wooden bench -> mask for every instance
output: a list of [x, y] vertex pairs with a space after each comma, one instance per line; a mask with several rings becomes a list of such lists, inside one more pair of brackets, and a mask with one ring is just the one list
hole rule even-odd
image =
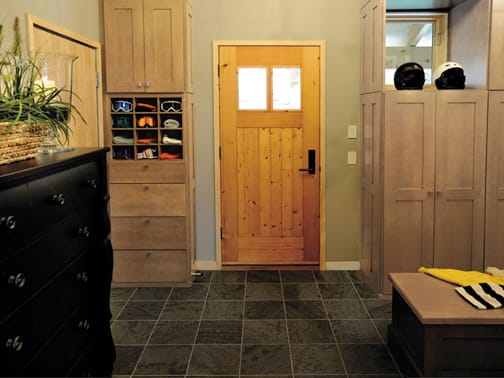
[[423, 273], [391, 273], [390, 278], [393, 284], [392, 305], [392, 321], [388, 331], [388, 345], [405, 376], [439, 376], [462, 377], [476, 376], [485, 377], [504, 377], [504, 309], [478, 310], [463, 299], [456, 292], [453, 285]]

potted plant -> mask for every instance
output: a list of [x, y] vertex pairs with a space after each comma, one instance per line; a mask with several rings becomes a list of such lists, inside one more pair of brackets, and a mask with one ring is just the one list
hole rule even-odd
[[50, 84], [43, 76], [42, 68], [47, 65], [48, 57], [40, 54], [31, 54], [23, 49], [20, 30], [19, 18], [15, 17], [13, 26], [14, 38], [11, 46], [7, 48], [2, 47], [4, 36], [3, 27], [0, 23], [0, 164], [3, 164], [34, 157], [42, 140], [48, 133], [55, 135], [61, 145], [67, 144], [71, 130], [68, 120], [70, 116], [77, 116], [84, 121], [81, 114], [72, 103], [72, 92], [71, 87], [58, 87]]

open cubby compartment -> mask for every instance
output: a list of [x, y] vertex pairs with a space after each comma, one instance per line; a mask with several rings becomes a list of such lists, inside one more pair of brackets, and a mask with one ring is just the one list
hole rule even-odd
[[133, 145], [134, 143], [134, 139], [133, 130], [130, 130], [120, 129], [118, 130], [113, 130], [112, 135], [112, 145]]
[[153, 129], [141, 130], [137, 129], [136, 132], [136, 143], [139, 145], [157, 145], [159, 141], [159, 136], [158, 131], [157, 129]]
[[159, 149], [158, 145], [138, 145], [137, 143], [136, 148], [136, 159], [140, 160], [151, 159], [158, 159], [159, 157]]
[[112, 97], [111, 100], [111, 107], [110, 109], [111, 113], [120, 114], [130, 114], [133, 112], [134, 106], [134, 101], [133, 97], [130, 97], [126, 96], [124, 97]]
[[158, 101], [156, 97], [137, 97], [136, 99], [135, 97], [134, 109], [136, 113], [145, 113], [147, 114], [152, 113], [156, 113], [158, 110]]
[[116, 145], [112, 146], [112, 156], [114, 160], [134, 160], [135, 158], [134, 151], [134, 147], [132, 146], [125, 146]]
[[131, 114], [125, 113], [123, 114], [113, 114], [112, 117], [112, 128], [115, 129], [132, 129], [134, 126], [133, 115]]
[[172, 113], [160, 113], [160, 125], [159, 125], [161, 129], [181, 129], [183, 126], [182, 118], [182, 114]]
[[178, 160], [183, 159], [183, 150], [182, 146], [178, 145], [167, 145], [161, 144], [160, 147], [161, 152], [160, 155], [160, 159], [163, 160]]
[[154, 114], [136, 113], [135, 118], [135, 128], [140, 129], [157, 129], [158, 125], [158, 119], [157, 114]]
[[161, 97], [159, 100], [159, 109], [160, 113], [168, 114], [177, 113], [182, 113], [183, 111], [183, 98], [181, 97]]

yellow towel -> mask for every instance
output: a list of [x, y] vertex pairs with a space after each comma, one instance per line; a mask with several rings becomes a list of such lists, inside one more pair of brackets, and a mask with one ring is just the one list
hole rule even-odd
[[463, 286], [467, 286], [482, 283], [493, 283], [501, 285], [504, 285], [504, 277], [499, 277], [476, 271], [465, 271], [453, 269], [434, 268], [430, 268], [420, 267], [418, 271], [428, 274], [445, 281]]

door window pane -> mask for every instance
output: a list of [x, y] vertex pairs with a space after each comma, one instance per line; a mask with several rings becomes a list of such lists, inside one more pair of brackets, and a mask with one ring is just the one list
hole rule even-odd
[[301, 110], [301, 68], [273, 68], [272, 71], [273, 95], [273, 110]]
[[239, 110], [267, 110], [267, 68], [256, 67], [258, 68], [238, 68], [238, 80]]

